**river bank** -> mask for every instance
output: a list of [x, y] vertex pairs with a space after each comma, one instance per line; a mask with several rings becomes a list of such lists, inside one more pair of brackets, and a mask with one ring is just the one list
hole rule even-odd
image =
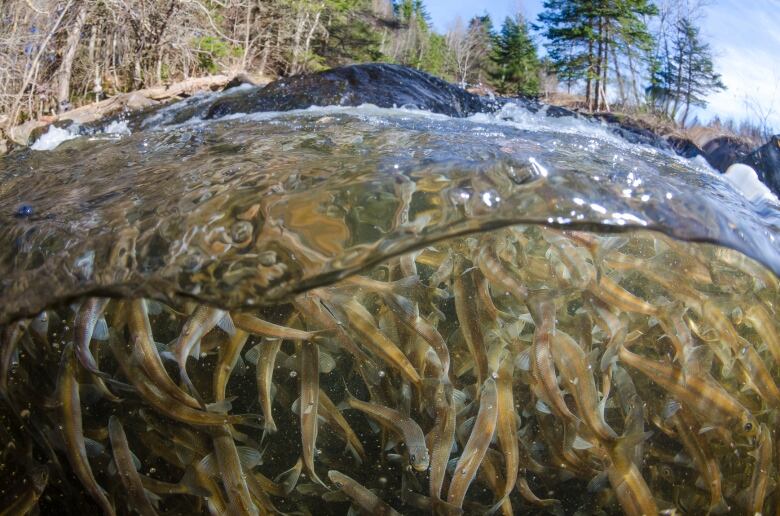
[[339, 68], [324, 72], [284, 78], [273, 82], [268, 77], [240, 74], [235, 76], [217, 75], [189, 79], [179, 83], [121, 94], [102, 101], [82, 106], [56, 116], [48, 116], [11, 128], [0, 142], [0, 155], [10, 147], [31, 145], [47, 131], [50, 123], [62, 129], [73, 124], [82, 126], [158, 108], [163, 105], [201, 93], [223, 91], [243, 84], [268, 86], [248, 98], [233, 99], [230, 95], [210, 108], [204, 115], [211, 118], [231, 113], [296, 109], [325, 104], [358, 105], [362, 103], [372, 103], [380, 106], [407, 105], [451, 116], [466, 116], [478, 112], [490, 112], [509, 102], [517, 104], [532, 112], [552, 117], [570, 117], [599, 123], [615, 134], [632, 143], [644, 144], [688, 158], [702, 157], [713, 168], [723, 173], [734, 163], [744, 163], [756, 170], [759, 179], [776, 194], [780, 194], [780, 141], [776, 138], [759, 147], [744, 137], [703, 127], [680, 129], [670, 122], [649, 114], [625, 113], [618, 111], [587, 112], [577, 107], [576, 99], [562, 95], [549, 98], [547, 102], [524, 97], [506, 98], [478, 95], [484, 91], [468, 92], [418, 70], [390, 65], [358, 65]]

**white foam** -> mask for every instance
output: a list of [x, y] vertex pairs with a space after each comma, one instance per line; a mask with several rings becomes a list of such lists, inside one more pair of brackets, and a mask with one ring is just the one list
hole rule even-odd
[[74, 133], [69, 130], [50, 125], [48, 131], [39, 137], [31, 147], [32, 150], [43, 151], [53, 150], [63, 142], [69, 140], [79, 137], [78, 133]]
[[131, 133], [126, 120], [114, 120], [104, 128], [104, 134], [123, 135], [130, 135]]
[[765, 184], [760, 181], [754, 169], [747, 165], [743, 164], [732, 164], [727, 170], [723, 177], [752, 202], [756, 202], [762, 200], [766, 200], [778, 203], [778, 199]]

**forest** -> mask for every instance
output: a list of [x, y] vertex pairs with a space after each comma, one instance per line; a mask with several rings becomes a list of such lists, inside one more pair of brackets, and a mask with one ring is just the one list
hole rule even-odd
[[[379, 61], [408, 65], [481, 92], [551, 98], [556, 94], [574, 95], [576, 106], [589, 111], [615, 110], [649, 113], [682, 126], [690, 123], [694, 106], [704, 106], [706, 94], [725, 87], [713, 65], [711, 49], [701, 36], [698, 22], [703, 6], [695, 1], [652, 0], [546, 0], [538, 19], [511, 18], [493, 21], [486, 13], [467, 20], [455, 19], [444, 34], [435, 31], [422, 0], [3, 0], [0, 11], [0, 128], [9, 128], [24, 121], [63, 111], [120, 93], [219, 73], [233, 75], [242, 71], [270, 79], [348, 64]], [[771, 128], [752, 125], [747, 131], [769, 134]]]

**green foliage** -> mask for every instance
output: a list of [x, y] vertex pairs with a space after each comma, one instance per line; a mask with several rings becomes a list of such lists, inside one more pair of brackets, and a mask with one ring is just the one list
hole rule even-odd
[[233, 45], [220, 38], [209, 36], [194, 39], [193, 45], [198, 53], [198, 63], [201, 68], [211, 73], [215, 73], [219, 70], [218, 61], [222, 58], [229, 56], [238, 57], [242, 56], [242, 47]]
[[428, 34], [427, 41], [418, 66], [422, 70], [427, 72], [444, 78], [448, 80], [453, 80], [447, 69], [448, 52], [445, 37], [436, 33], [432, 32]]
[[370, 10], [371, 3], [364, 0], [328, 0], [325, 4], [325, 18], [328, 31], [328, 38], [315, 42], [315, 52], [320, 58], [322, 62], [328, 65], [340, 65], [358, 62], [371, 62], [383, 60], [383, 55], [380, 49], [381, 35], [376, 29]]
[[536, 47], [530, 36], [527, 23], [519, 17], [517, 20], [507, 17], [502, 26], [500, 33], [495, 40], [494, 52], [491, 58], [496, 64], [497, 68], [491, 75], [499, 92], [505, 94], [516, 94], [530, 96], [538, 95], [540, 87], [540, 63], [536, 51]]
[[664, 52], [657, 55], [651, 63], [651, 81], [648, 93], [655, 108], [675, 119], [681, 114], [681, 122], [684, 126], [691, 106], [706, 107], [705, 97], [712, 92], [725, 89], [720, 74], [715, 72], [709, 45], [700, 39], [700, 29], [694, 25], [690, 19], [683, 17], [678, 21], [672, 41], [664, 46]]
[[596, 101], [597, 106], [606, 95], [610, 66], [618, 76], [620, 70], [620, 58], [625, 57], [631, 59], [638, 54], [648, 52], [652, 45], [652, 39], [645, 20], [658, 13], [657, 7], [648, 0], [545, 0], [543, 12], [539, 15], [536, 29], [541, 30], [548, 41], [545, 45], [556, 73], [560, 79], [569, 85], [580, 80], [586, 80], [586, 94], [589, 105], [592, 96]]

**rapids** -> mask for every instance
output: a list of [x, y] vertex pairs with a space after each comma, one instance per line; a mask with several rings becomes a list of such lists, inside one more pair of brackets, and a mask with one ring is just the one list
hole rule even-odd
[[[0, 174], [0, 323], [35, 314], [47, 306], [86, 294], [145, 296], [161, 300], [192, 299], [229, 308], [270, 303], [346, 276], [385, 259], [450, 236], [519, 223], [538, 223], [555, 227], [616, 232], [637, 229], [655, 230], [689, 241], [713, 242], [739, 251], [780, 272], [780, 210], [770, 201], [750, 202], [725, 180], [698, 161], [689, 161], [651, 147], [627, 143], [596, 124], [569, 118], [552, 118], [509, 104], [496, 113], [457, 118], [412, 109], [332, 106], [280, 112], [233, 114], [209, 121], [196, 116], [178, 123], [179, 112], [215, 101], [211, 96], [198, 96], [147, 115], [133, 133], [93, 127], [88, 135], [64, 141], [53, 151], [22, 150], [2, 160]], [[138, 257], [131, 263], [112, 263], [110, 250], [131, 234]], [[401, 189], [413, 192], [407, 222], [392, 221]], [[257, 266], [257, 256], [272, 257], [273, 270]]]
[[[401, 514], [637, 514], [664, 511], [752, 513], [779, 508], [777, 417], [780, 405], [777, 311], [780, 307], [780, 210], [771, 198], [749, 199], [702, 161], [685, 159], [656, 148], [627, 142], [599, 124], [575, 118], [558, 118], [510, 101], [489, 112], [474, 112], [473, 98], [460, 98], [455, 117], [418, 108], [441, 109], [440, 96], [424, 94], [427, 104], [380, 107], [332, 88], [336, 104], [300, 109], [278, 84], [273, 92], [285, 101], [278, 111], [242, 112], [235, 106], [265, 106], [261, 90], [244, 86], [81, 128], [54, 128], [29, 149], [15, 151], [0, 163], [0, 511], [80, 514], [97, 506], [106, 514], [267, 514], [343, 514], [352, 507], [368, 513]], [[412, 86], [377, 98], [380, 105], [418, 90]]]

